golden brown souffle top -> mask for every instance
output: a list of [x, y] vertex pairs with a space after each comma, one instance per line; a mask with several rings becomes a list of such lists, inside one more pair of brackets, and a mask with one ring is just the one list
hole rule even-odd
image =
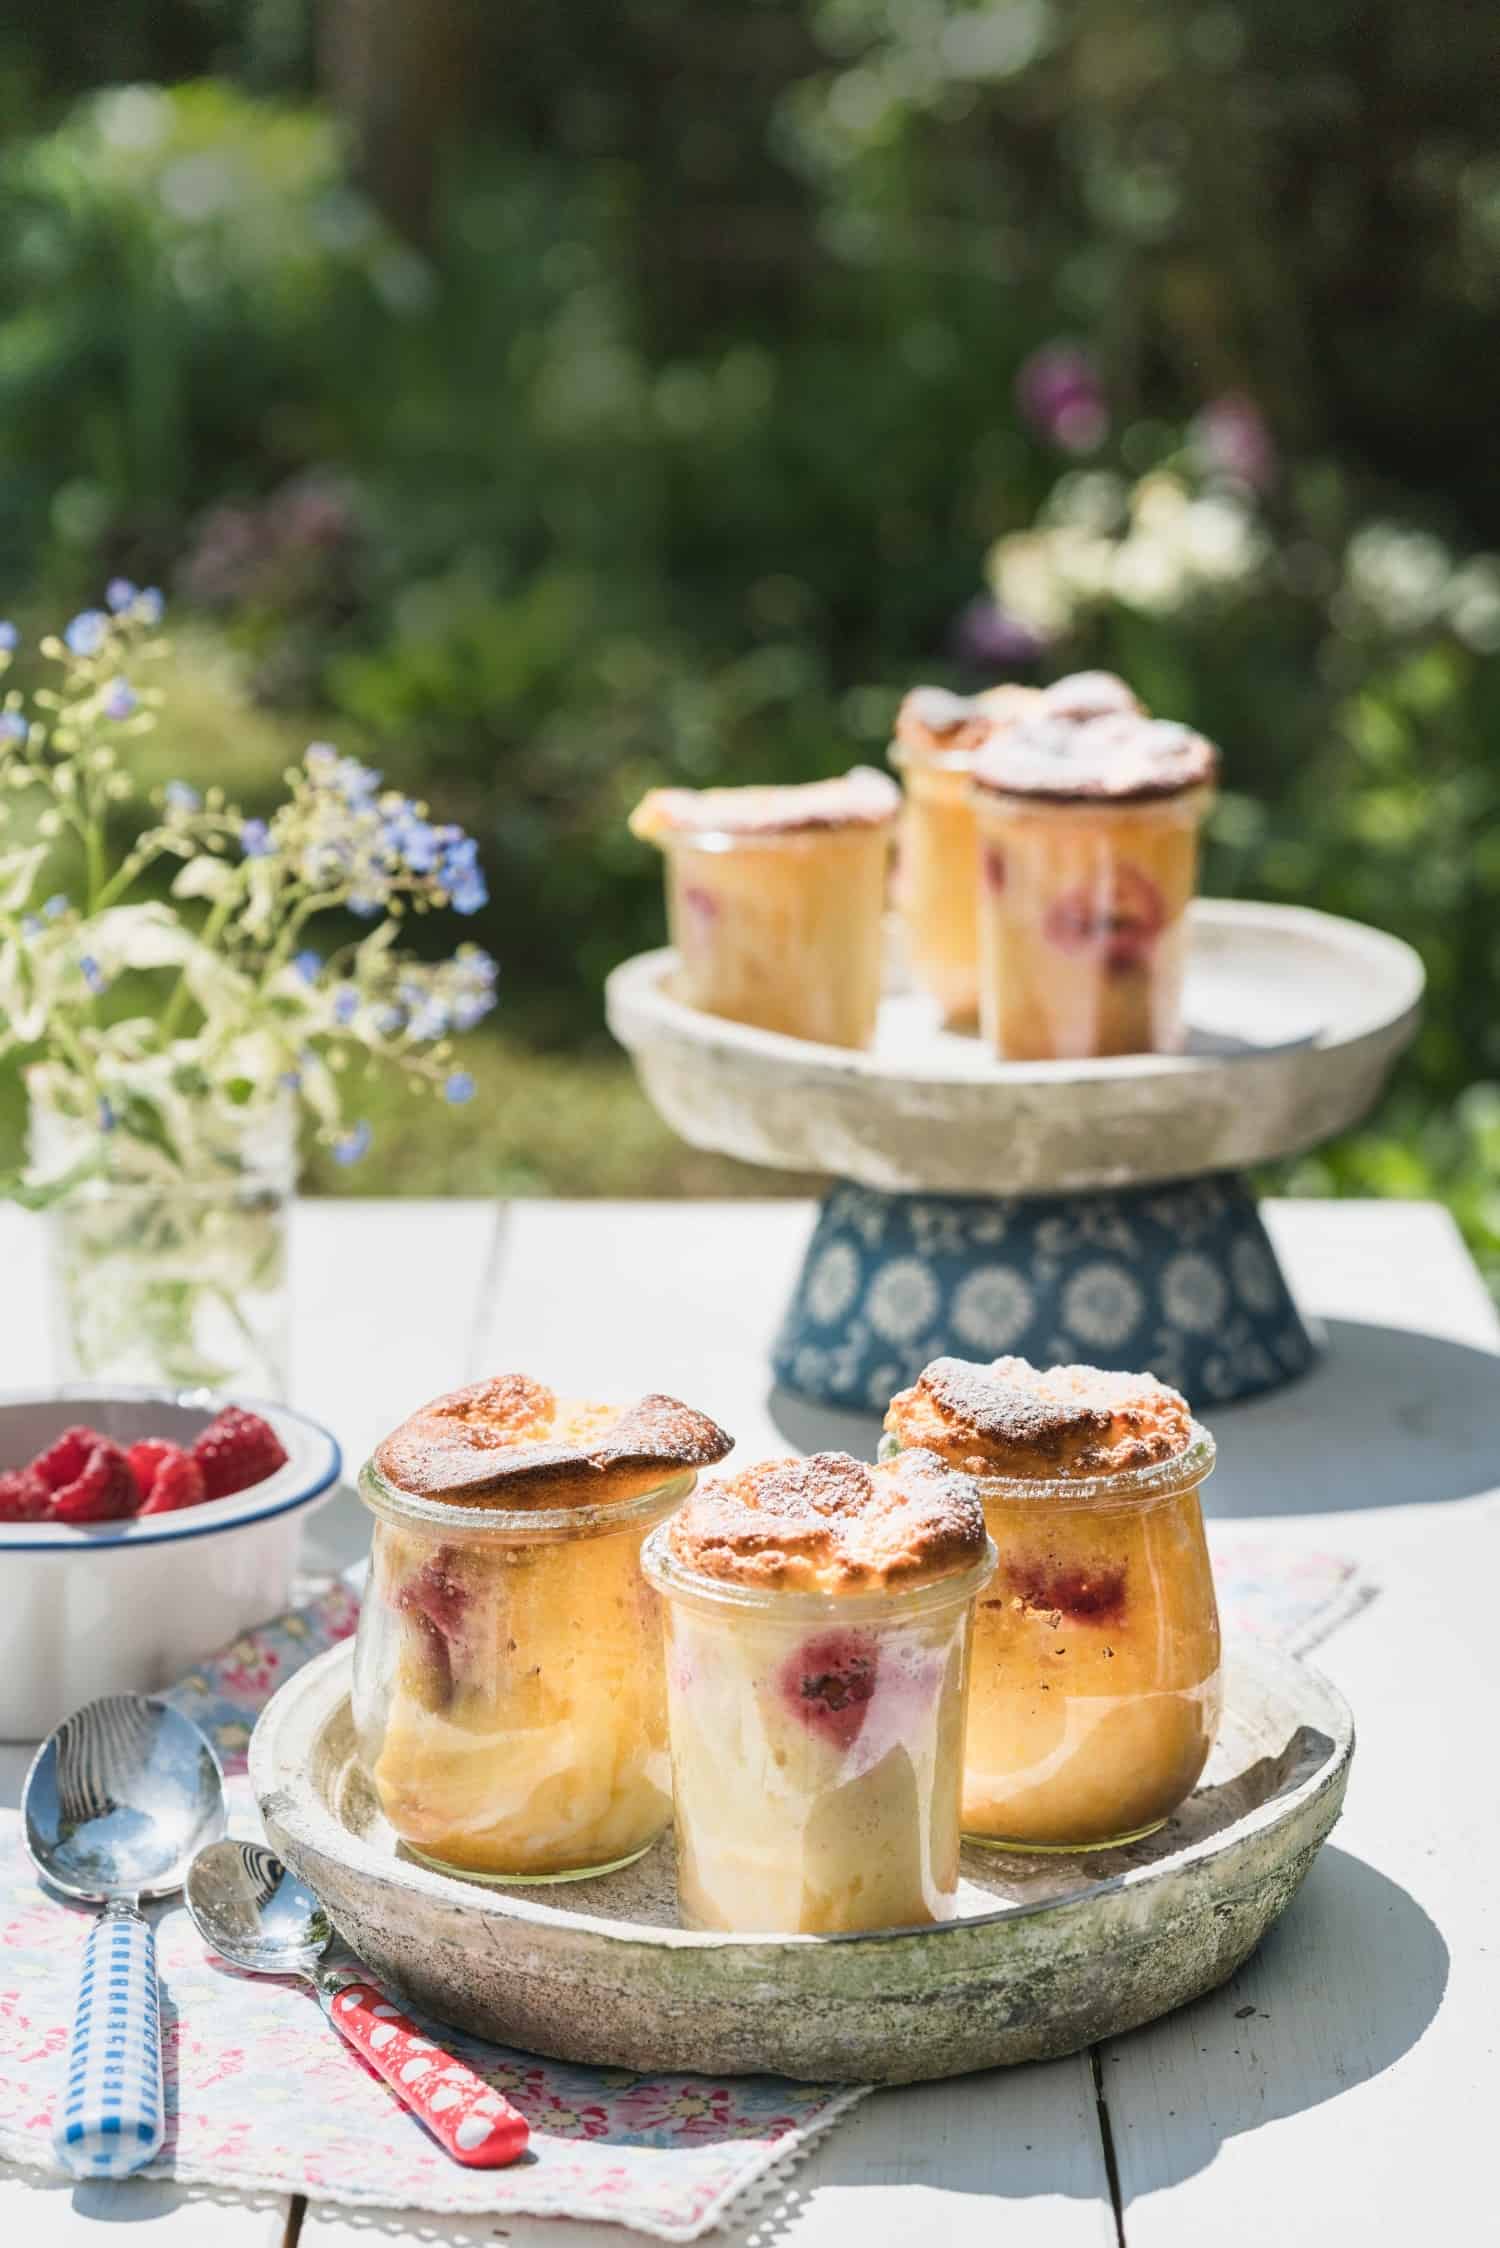
[[1113, 714], [1140, 713], [1141, 708], [1129, 686], [1112, 673], [1092, 672], [1070, 675], [1043, 689], [1007, 682], [968, 698], [934, 686], [915, 687], [904, 699], [897, 716], [892, 756], [895, 764], [935, 763], [949, 768], [971, 769], [979, 752], [1023, 724], [1053, 716], [1070, 722]]
[[671, 788], [651, 790], [630, 815], [631, 831], [644, 840], [661, 843], [678, 836], [718, 834], [755, 838], [817, 830], [882, 826], [894, 819], [900, 804], [900, 792], [890, 777], [871, 767], [855, 767], [838, 778], [803, 784], [727, 787], [698, 790]]
[[978, 1486], [929, 1452], [915, 1451], [874, 1469], [839, 1451], [766, 1461], [700, 1485], [670, 1522], [669, 1547], [681, 1566], [701, 1576], [757, 1590], [838, 1594], [903, 1590], [970, 1568], [985, 1551], [986, 1535]]
[[733, 1440], [708, 1417], [668, 1395], [649, 1394], [628, 1407], [558, 1398], [544, 1383], [513, 1372], [454, 1391], [418, 1409], [377, 1447], [373, 1465], [385, 1483], [410, 1496], [448, 1503], [492, 1504], [509, 1509], [557, 1509], [618, 1503], [661, 1485], [678, 1472], [716, 1463], [730, 1451]]
[[894, 763], [936, 763], [951, 767], [965, 767], [998, 730], [1031, 713], [1043, 700], [1039, 689], [1007, 683], [969, 697], [935, 686], [920, 686], [907, 693], [898, 711], [892, 755]]
[[1168, 796], [1213, 783], [1218, 769], [1218, 752], [1208, 740], [1185, 725], [1152, 717], [1142, 710], [1125, 684], [1109, 674], [1079, 674], [1050, 688], [1034, 711], [991, 737], [975, 758], [973, 776], [979, 789], [1048, 800], [1128, 801]]
[[1181, 1394], [1151, 1376], [1071, 1364], [1040, 1371], [1023, 1358], [1002, 1357], [987, 1365], [941, 1356], [926, 1367], [915, 1385], [893, 1398], [884, 1425], [903, 1447], [918, 1447], [971, 1476], [1028, 1479], [1084, 1478], [1140, 1469], [1171, 1460], [1188, 1448], [1192, 1432], [1191, 1412]]

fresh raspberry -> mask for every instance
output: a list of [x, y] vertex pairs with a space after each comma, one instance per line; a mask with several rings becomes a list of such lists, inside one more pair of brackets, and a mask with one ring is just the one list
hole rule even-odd
[[139, 1506], [139, 1492], [124, 1452], [111, 1442], [98, 1437], [77, 1475], [52, 1493], [51, 1519], [75, 1524], [109, 1520], [133, 1514]]
[[1056, 899], [1044, 918], [1044, 933], [1049, 942], [1068, 953], [1089, 953], [1098, 959], [1107, 974], [1122, 975], [1144, 968], [1167, 923], [1166, 905], [1160, 888], [1136, 867], [1126, 864], [1117, 867], [1102, 890], [1084, 884]]
[[[204, 1501], [206, 1493], [203, 1471], [195, 1457], [179, 1447], [168, 1444], [157, 1444], [150, 1447], [159, 1457], [140, 1512], [144, 1515], [155, 1515], [197, 1505]], [[132, 1449], [131, 1464], [134, 1469], [136, 1453], [148, 1448], [139, 1446]]]
[[228, 1405], [196, 1439], [191, 1450], [202, 1472], [206, 1498], [215, 1499], [238, 1492], [260, 1482], [285, 1463], [288, 1455], [272, 1427], [262, 1417]]
[[33, 1466], [0, 1474], [0, 1522], [34, 1522], [46, 1518], [51, 1506], [51, 1491]]
[[88, 1457], [94, 1448], [105, 1441], [98, 1431], [76, 1424], [65, 1431], [51, 1446], [30, 1464], [50, 1491], [55, 1492], [74, 1481], [82, 1471]]
[[127, 1449], [127, 1459], [143, 1501], [149, 1497], [161, 1461], [181, 1448], [163, 1440], [141, 1440]]
[[804, 1642], [783, 1664], [778, 1681], [787, 1704], [806, 1727], [843, 1750], [851, 1746], [861, 1730], [876, 1683], [878, 1649], [874, 1637], [845, 1628], [833, 1628]]

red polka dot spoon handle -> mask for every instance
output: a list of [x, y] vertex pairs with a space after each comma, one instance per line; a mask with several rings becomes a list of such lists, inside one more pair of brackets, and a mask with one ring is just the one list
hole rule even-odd
[[516, 2160], [526, 2149], [530, 2133], [525, 2118], [473, 2070], [441, 2049], [375, 1987], [357, 1980], [334, 1989], [319, 1985], [320, 2001], [333, 2024], [458, 2163], [473, 2167], [498, 2167]]

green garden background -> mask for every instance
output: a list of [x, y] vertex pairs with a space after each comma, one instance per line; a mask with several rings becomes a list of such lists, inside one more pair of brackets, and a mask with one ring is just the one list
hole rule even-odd
[[[1500, 15], [1451, 0], [983, 0], [76, 0], [0, 30], [0, 610], [30, 633], [95, 597], [112, 572], [166, 588], [173, 631], [169, 710], [138, 777], [226, 783], [256, 811], [309, 738], [332, 738], [479, 835], [493, 902], [469, 929], [500, 958], [502, 1005], [465, 1047], [480, 1097], [462, 1112], [372, 1092], [373, 1149], [357, 1173], [311, 1165], [316, 1188], [360, 1192], [766, 1193], [794, 1183], [690, 1153], [653, 1119], [601, 1027], [600, 983], [613, 962], [661, 936], [659, 867], [623, 827], [648, 784], [811, 777], [882, 756], [896, 700], [918, 678], [966, 686], [1105, 663], [1225, 749], [1207, 887], [1358, 915], [1412, 940], [1431, 979], [1427, 1022], [1379, 1116], [1275, 1182], [1293, 1191], [1440, 1195], [1500, 1285], [1500, 458], [1494, 394], [1500, 327]], [[0, 1169], [20, 1131], [21, 1089], [0, 1080]]]

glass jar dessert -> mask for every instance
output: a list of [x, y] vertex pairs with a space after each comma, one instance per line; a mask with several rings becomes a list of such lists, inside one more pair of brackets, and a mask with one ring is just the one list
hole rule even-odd
[[974, 1483], [923, 1453], [874, 1470], [841, 1453], [764, 1462], [723, 1483], [707, 1483], [647, 1541], [642, 1564], [663, 1596], [681, 1919], [691, 1929], [822, 1934], [939, 1922], [953, 1916], [957, 1896], [965, 1685], [974, 1600], [995, 1564]]
[[444, 1868], [489, 1881], [544, 1882], [606, 1872], [639, 1857], [669, 1822], [670, 1795], [658, 1601], [639, 1571], [644, 1536], [692, 1491], [698, 1467], [723, 1458], [732, 1442], [712, 1421], [670, 1397], [649, 1395], [627, 1409], [560, 1401], [538, 1381], [511, 1374], [458, 1391], [421, 1409], [381, 1444], [360, 1477], [361, 1494], [375, 1517], [371, 1564], [356, 1640], [353, 1703], [360, 1762], [389, 1823], [409, 1851]]
[[1149, 1377], [1067, 1365], [1041, 1373], [1019, 1358], [981, 1365], [941, 1357], [891, 1403], [885, 1448], [899, 1458], [913, 1444], [979, 1479], [987, 1526], [1002, 1559], [976, 1615], [965, 1762], [963, 1817], [966, 1836], [998, 1847], [1078, 1851], [1137, 1839], [1161, 1826], [1197, 1783], [1216, 1736], [1221, 1707], [1219, 1626], [1198, 1494], [1215, 1461], [1213, 1441], [1177, 1393]]
[[978, 1011], [978, 844], [971, 780], [976, 754], [997, 731], [1034, 709], [1043, 700], [1037, 689], [1004, 684], [969, 699], [936, 687], [919, 687], [907, 695], [899, 709], [890, 757], [905, 782], [896, 892], [913, 982], [935, 1001], [944, 1024], [957, 1027], [973, 1023]]
[[1076, 1059], [1178, 1049], [1181, 1044], [1188, 908], [1196, 886], [1198, 835], [1211, 798], [1218, 753], [1202, 736], [1120, 704], [1101, 711], [1097, 696], [1058, 701], [993, 738], [974, 760], [974, 801], [979, 839], [980, 1018], [985, 1039], [1002, 1060]]
[[866, 1047], [874, 1035], [881, 985], [883, 911], [899, 791], [886, 774], [858, 767], [837, 780], [792, 786], [650, 791], [631, 816], [632, 832], [659, 845], [665, 857], [669, 932], [678, 957], [676, 992], [685, 1003], [703, 1011], [791, 1036], [844, 1047]]

